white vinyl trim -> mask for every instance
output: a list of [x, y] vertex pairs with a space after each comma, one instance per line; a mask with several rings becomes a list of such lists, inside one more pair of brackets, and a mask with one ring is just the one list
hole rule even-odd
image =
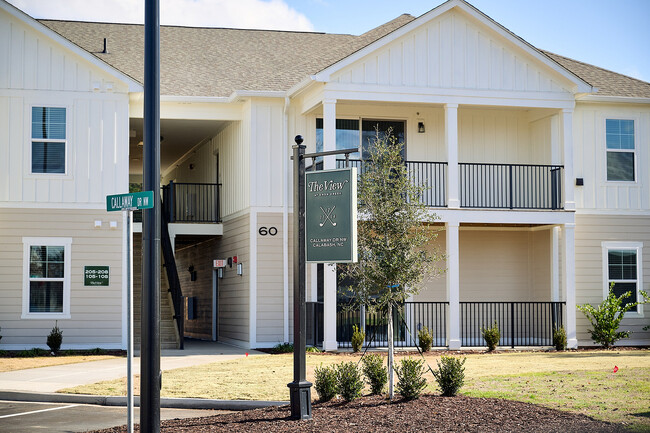
[[[642, 271], [643, 261], [642, 254], [643, 246], [643, 242], [608, 241], [601, 242], [602, 250], [603, 293], [603, 299], [607, 298], [609, 291], [609, 281], [610, 281], [608, 269], [608, 254], [609, 250], [626, 250], [635, 251], [637, 264], [636, 287], [636, 297], [637, 301], [641, 300], [641, 296], [640, 292], [643, 287], [643, 269]], [[625, 314], [625, 318], [639, 318], [644, 317], [643, 312], [643, 304], [639, 304], [636, 308], [637, 311], [631, 310]]]

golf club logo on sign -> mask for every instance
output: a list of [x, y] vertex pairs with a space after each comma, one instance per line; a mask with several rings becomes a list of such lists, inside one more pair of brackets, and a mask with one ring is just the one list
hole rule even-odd
[[356, 237], [356, 181], [357, 177], [356, 168], [349, 169], [306, 172], [305, 221], [306, 247], [306, 262], [332, 263], [356, 262], [357, 258]]

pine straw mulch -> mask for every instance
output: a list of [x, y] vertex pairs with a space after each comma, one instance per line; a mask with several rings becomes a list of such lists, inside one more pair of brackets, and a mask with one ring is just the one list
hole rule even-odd
[[[237, 433], [241, 432], [262, 431], [266, 433], [303, 432], [375, 432], [379, 433], [416, 432], [585, 432], [593, 433], [618, 432], [625, 430], [623, 426], [595, 420], [583, 415], [551, 409], [527, 403], [489, 398], [473, 398], [464, 396], [446, 397], [426, 395], [415, 401], [396, 400], [392, 403], [382, 397], [364, 397], [349, 403], [338, 401], [314, 404], [312, 408], [313, 419], [308, 421], [290, 420], [290, 408], [286, 406], [236, 412], [209, 417], [162, 421], [161, 432], [190, 432], [194, 433], [213, 432]], [[126, 432], [126, 425], [95, 432], [108, 433]]]

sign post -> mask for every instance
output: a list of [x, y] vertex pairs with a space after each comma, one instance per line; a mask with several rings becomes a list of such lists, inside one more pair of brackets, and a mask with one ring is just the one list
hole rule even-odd
[[[133, 270], [132, 247], [133, 243], [132, 216], [133, 210], [153, 208], [153, 191], [145, 191], [147, 192], [112, 195], [106, 196], [107, 211], [121, 211], [125, 214], [126, 220], [126, 233], [127, 239], [126, 252], [127, 270], [126, 268], [127, 290], [127, 400], [127, 425], [128, 433], [133, 433], [133, 416], [134, 400], [132, 367], [133, 355]], [[90, 285], [105, 285], [103, 284], [95, 284], [95, 276], [106, 276], [106, 285], [108, 285], [108, 267], [98, 266], [86, 266], [84, 272], [84, 279], [88, 278]]]

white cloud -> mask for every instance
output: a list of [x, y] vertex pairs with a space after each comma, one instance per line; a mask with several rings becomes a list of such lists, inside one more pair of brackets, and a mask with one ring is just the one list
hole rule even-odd
[[[288, 6], [284, 0], [160, 0], [161, 16], [161, 24], [209, 27], [227, 27], [286, 30], [313, 31], [313, 25], [307, 17]], [[138, 0], [7, 0], [12, 4], [35, 18], [88, 21], [132, 23], [144, 23], [144, 1]]]

